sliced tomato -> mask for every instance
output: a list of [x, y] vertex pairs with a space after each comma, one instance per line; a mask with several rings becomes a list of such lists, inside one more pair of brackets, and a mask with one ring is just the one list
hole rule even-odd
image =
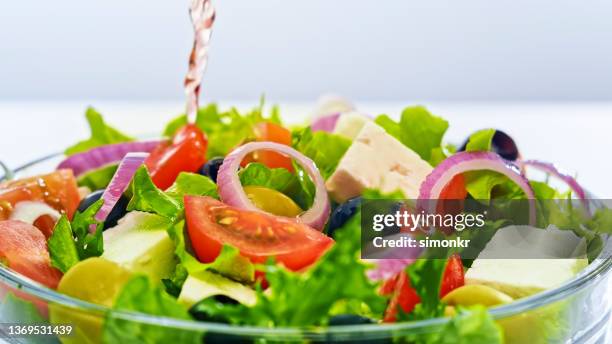
[[[62, 213], [64, 213], [71, 219], [79, 204], [80, 200], [77, 183], [72, 170], [67, 169], [63, 169], [44, 175], [0, 183], [0, 221], [8, 219], [14, 206], [21, 201], [42, 201]], [[48, 218], [42, 217], [34, 223], [48, 237], [50, 236], [55, 222]]]
[[441, 284], [440, 293], [440, 297], [443, 297], [451, 291], [466, 284], [464, 278], [465, 274], [461, 258], [458, 254], [454, 254], [448, 259], [443, 276]]
[[449, 200], [464, 200], [467, 196], [467, 192], [464, 175], [458, 174], [443, 188], [440, 194], [439, 198]]
[[193, 124], [188, 124], [179, 130], [175, 135], [171, 141], [167, 141], [162, 143], [153, 150], [145, 162], [153, 181], [158, 188], [162, 189], [166, 189], [172, 185], [180, 172], [197, 172], [200, 167], [206, 162], [206, 153], [208, 142], [205, 133]]
[[[279, 125], [269, 122], [261, 122], [254, 126], [255, 140], [258, 141], [269, 141], [286, 145], [291, 146], [292, 140], [291, 132], [287, 129]], [[270, 151], [259, 151], [248, 155], [243, 160], [241, 164], [243, 167], [252, 162], [259, 162], [270, 168], [284, 168], [293, 173], [293, 166], [290, 158], [282, 154]]]
[[393, 281], [389, 283], [393, 285], [391, 297], [383, 318], [383, 322], [394, 322], [397, 320], [398, 308], [401, 307], [402, 311], [409, 314], [421, 300], [415, 290], [411, 287], [407, 272], [403, 271], [391, 279]]
[[62, 276], [61, 272], [51, 266], [50, 258], [45, 238], [41, 231], [32, 225], [19, 221], [7, 220], [9, 221], [0, 221], [0, 260], [11, 269], [44, 285], [50, 288], [56, 288]]
[[239, 249], [240, 253], [255, 263], [264, 263], [269, 257], [275, 257], [276, 261], [295, 271], [299, 270], [315, 262], [334, 242], [331, 238], [318, 231], [298, 222], [290, 218], [276, 216], [256, 211], [243, 210], [225, 204], [210, 197], [186, 196], [184, 200], [187, 226], [190, 239], [195, 252], [199, 260], [205, 263], [211, 263], [219, 254], [223, 244], [229, 244]]
[[[401, 307], [402, 311], [406, 313], [412, 312], [417, 304], [420, 303], [420, 299], [415, 289], [411, 287], [408, 275], [404, 270], [390, 279], [384, 282], [379, 292], [382, 296], [390, 296], [389, 302], [383, 318], [384, 322], [395, 322], [397, 318], [398, 307]], [[448, 293], [453, 290], [464, 285], [464, 271], [461, 259], [456, 253], [448, 259], [442, 278], [440, 288], [440, 298], [444, 297]]]

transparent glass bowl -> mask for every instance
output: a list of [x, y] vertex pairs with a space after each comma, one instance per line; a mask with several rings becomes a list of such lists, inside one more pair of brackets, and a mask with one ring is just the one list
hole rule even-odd
[[[176, 334], [176, 338], [185, 338], [192, 334], [194, 339], [204, 335], [204, 343], [251, 343], [258, 339], [271, 342], [300, 343], [304, 342], [317, 343], [345, 342], [349, 343], [409, 343], [417, 341], [419, 337], [439, 330], [447, 322], [448, 318], [439, 318], [422, 321], [391, 324], [351, 325], [326, 328], [269, 328], [227, 325], [223, 324], [180, 320], [138, 313], [113, 311], [105, 307], [86, 302], [60, 294], [14, 272], [0, 265], [0, 301], [5, 300], [8, 291], [31, 304], [41, 313], [44, 321], [61, 324], [71, 323], [75, 328], [75, 334], [61, 339], [65, 343], [100, 343], [100, 332], [104, 319], [111, 317], [125, 322], [117, 336], [133, 340], [138, 339], [139, 334], [133, 331], [133, 325], [141, 325]], [[490, 310], [492, 315], [504, 329], [506, 343], [608, 343], [612, 341], [612, 246], [609, 237], [599, 258], [573, 279], [561, 286]], [[53, 170], [62, 157], [56, 154], [32, 162], [13, 171], [16, 177], [29, 176]], [[0, 314], [0, 322], [9, 323], [23, 322], [23, 312], [19, 308], [3, 309], [4, 314]], [[20, 303], [18, 307], [27, 308], [26, 303]]]

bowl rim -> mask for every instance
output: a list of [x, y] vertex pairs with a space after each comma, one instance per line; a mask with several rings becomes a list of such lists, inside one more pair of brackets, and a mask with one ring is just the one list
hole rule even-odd
[[[240, 336], [280, 336], [313, 339], [323, 339], [330, 335], [335, 337], [354, 336], [357, 331], [361, 338], [374, 338], [387, 335], [392, 332], [428, 333], [445, 324], [451, 319], [447, 317], [441, 317], [416, 321], [387, 324], [383, 323], [352, 325], [345, 325], [329, 327], [318, 326], [314, 327], [270, 327], [234, 325], [179, 319], [138, 312], [114, 310], [110, 307], [100, 305], [74, 298], [51, 289], [31, 279], [0, 265], [0, 281], [21, 292], [34, 296], [43, 301], [77, 310], [106, 316], [111, 315], [115, 319], [133, 321], [145, 324], [197, 332], [229, 333]], [[612, 274], [612, 238], [608, 236], [602, 251], [598, 257], [574, 277], [558, 287], [540, 292], [505, 305], [489, 309], [489, 312], [494, 319], [502, 319], [552, 304], [578, 292]], [[53, 153], [31, 161], [11, 170], [1, 163], [5, 173], [0, 176], [0, 183], [8, 176], [12, 176], [38, 164], [50, 161], [63, 155], [63, 153]], [[612, 309], [608, 309], [606, 316], [610, 317]]]

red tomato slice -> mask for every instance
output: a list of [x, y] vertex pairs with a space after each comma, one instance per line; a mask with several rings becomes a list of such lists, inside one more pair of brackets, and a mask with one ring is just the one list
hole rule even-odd
[[56, 288], [62, 276], [61, 272], [51, 266], [49, 253], [44, 235], [35, 226], [19, 221], [0, 221], [0, 258], [9, 268], [50, 288]]
[[[14, 206], [21, 201], [41, 201], [46, 203], [60, 212], [65, 214], [71, 219], [79, 204], [80, 200], [77, 183], [72, 171], [68, 169], [63, 169], [49, 174], [0, 183], [0, 221], [8, 219]], [[36, 223], [37, 227], [42, 230], [46, 237], [50, 236], [55, 222], [41, 217]]]
[[[420, 299], [415, 290], [410, 285], [410, 281], [407, 273], [403, 271], [390, 279], [384, 282], [379, 292], [383, 296], [391, 295], [388, 305], [383, 318], [383, 322], [395, 322], [397, 318], [398, 306], [406, 313], [412, 312], [417, 304], [420, 303]], [[444, 297], [448, 293], [453, 290], [464, 285], [464, 271], [461, 259], [459, 255], [455, 254], [448, 259], [442, 278], [440, 289], [440, 298]]]
[[402, 311], [409, 314], [421, 300], [415, 290], [411, 286], [407, 273], [404, 271], [392, 278], [394, 286], [391, 297], [383, 318], [383, 322], [395, 322], [397, 318], [398, 306], [401, 307]]
[[240, 253], [255, 263], [264, 263], [270, 257], [275, 257], [276, 261], [284, 264], [287, 268], [295, 271], [303, 268], [315, 262], [334, 242], [331, 238], [313, 229], [290, 218], [281, 217], [255, 211], [242, 210], [225, 204], [210, 197], [186, 196], [185, 201], [186, 222], [190, 239], [195, 252], [199, 260], [205, 263], [211, 263], [219, 254], [223, 244], [229, 244], [239, 249]]
[[467, 196], [467, 191], [465, 183], [465, 179], [462, 174], [458, 174], [443, 188], [441, 192], [439, 197], [440, 199], [455, 200], [464, 200]]
[[[260, 122], [254, 128], [255, 136], [257, 141], [269, 141], [291, 146], [292, 138], [289, 130], [279, 125], [269, 122]], [[259, 151], [253, 153], [252, 156], [245, 159], [246, 163], [250, 161], [256, 161], [261, 163], [270, 168], [284, 168], [293, 173], [293, 167], [291, 158], [276, 152], [268, 151]]]
[[154, 183], [159, 189], [166, 189], [172, 185], [180, 172], [197, 172], [200, 167], [206, 162], [206, 153], [208, 142], [205, 133], [193, 124], [188, 124], [178, 131], [171, 141], [167, 141], [162, 143], [152, 151], [150, 155], [145, 162]]
[[465, 274], [461, 258], [458, 254], [453, 254], [448, 260], [446, 265], [441, 284], [440, 293], [441, 298], [453, 290], [464, 285], [465, 283], [464, 278]]

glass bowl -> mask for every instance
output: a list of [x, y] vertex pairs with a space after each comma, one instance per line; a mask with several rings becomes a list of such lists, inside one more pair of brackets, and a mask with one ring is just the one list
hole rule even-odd
[[[155, 338], [142, 338], [140, 330], [144, 328], [152, 329], [176, 339], [177, 343], [190, 342], [223, 343], [281, 342], [286, 343], [330, 343], [335, 342], [358, 343], [418, 343], [428, 334], [439, 331], [449, 318], [438, 318], [421, 321], [389, 324], [351, 325], [323, 328], [266, 328], [181, 320], [139, 313], [114, 311], [108, 308], [62, 295], [0, 265], [0, 324], [71, 324], [74, 328], [73, 335], [60, 338], [63, 343], [99, 343], [101, 329], [105, 320], [111, 318], [120, 324], [114, 334], [115, 341], [135, 343], [158, 343]], [[491, 309], [490, 313], [504, 329], [505, 343], [608, 343], [612, 341], [612, 245], [609, 237], [600, 256], [574, 278], [555, 289], [545, 291], [503, 306]], [[17, 177], [29, 176], [52, 171], [63, 157], [59, 154], [54, 154], [29, 163], [6, 174], [13, 174]], [[57, 342], [57, 338], [41, 337], [27, 337], [34, 342]], [[12, 342], [22, 342], [20, 338], [5, 336], [0, 332], [0, 338]]]

